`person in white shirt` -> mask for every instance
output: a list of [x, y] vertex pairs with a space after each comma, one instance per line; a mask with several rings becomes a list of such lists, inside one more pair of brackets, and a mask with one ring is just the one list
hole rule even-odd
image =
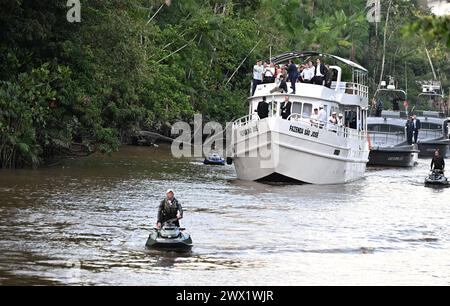
[[326, 126], [327, 120], [327, 113], [324, 109], [324, 105], [323, 107], [321, 104], [319, 114], [319, 120], [322, 128], [325, 124]]
[[272, 62], [269, 66], [266, 62], [264, 70], [264, 82], [267, 83], [273, 83], [275, 80], [275, 67], [273, 63]]
[[307, 67], [303, 70], [302, 75], [302, 76], [304, 83], [312, 83], [312, 82], [314, 75], [315, 71], [315, 67], [314, 67], [312, 62], [310, 61], [309, 60]]
[[319, 111], [318, 107], [315, 107], [310, 119], [312, 126], [317, 127], [318, 127], [319, 119]]
[[314, 79], [314, 84], [319, 85], [323, 85], [326, 73], [326, 67], [321, 63], [320, 59], [317, 59], [317, 63], [315, 68]]
[[337, 132], [338, 120], [336, 111], [335, 113], [334, 111], [328, 121], [328, 122], [330, 126], [330, 130], [334, 132]]
[[343, 117], [343, 115], [341, 112], [338, 116], [338, 126], [340, 127], [344, 127], [345, 125], [345, 121]]
[[264, 68], [262, 65], [262, 61], [259, 60], [253, 69], [252, 96], [255, 94], [258, 84], [259, 85], [263, 82], [263, 78]]

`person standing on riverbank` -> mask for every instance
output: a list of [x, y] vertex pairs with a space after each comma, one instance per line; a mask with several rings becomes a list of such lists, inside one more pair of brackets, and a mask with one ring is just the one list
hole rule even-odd
[[166, 198], [160, 203], [158, 211], [157, 228], [159, 229], [162, 227], [163, 223], [169, 220], [174, 219], [178, 219], [173, 223], [180, 228], [179, 220], [183, 218], [183, 210], [181, 205], [178, 201], [174, 196], [174, 191], [170, 188], [166, 193]]

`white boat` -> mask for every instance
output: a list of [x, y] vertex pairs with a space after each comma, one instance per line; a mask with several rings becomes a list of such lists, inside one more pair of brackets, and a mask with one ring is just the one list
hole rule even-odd
[[[369, 154], [367, 134], [367, 115], [368, 103], [367, 70], [358, 64], [336, 56], [314, 52], [291, 52], [270, 59], [276, 64], [284, 64], [290, 59], [306, 59], [312, 57], [318, 57], [345, 64], [345, 67], [329, 66], [337, 75], [330, 88], [320, 85], [297, 83], [297, 94], [288, 94], [292, 106], [289, 118], [283, 120], [281, 112], [286, 94], [270, 92], [277, 86], [272, 83], [259, 85], [254, 96], [249, 98], [249, 114], [233, 123], [232, 134], [231, 156], [239, 179], [255, 181], [292, 181], [311, 184], [341, 184], [351, 182], [364, 177]], [[323, 105], [327, 119], [333, 112], [345, 114], [345, 125], [336, 125], [311, 119], [313, 109]], [[269, 117], [261, 119], [256, 112], [257, 106], [265, 98], [269, 105]], [[342, 80], [344, 68], [351, 72], [352, 80], [348, 82]]]

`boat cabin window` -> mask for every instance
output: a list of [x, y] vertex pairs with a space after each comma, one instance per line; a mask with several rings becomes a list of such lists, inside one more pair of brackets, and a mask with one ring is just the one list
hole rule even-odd
[[346, 124], [346, 126], [352, 129], [356, 129], [357, 127], [357, 112], [355, 111], [350, 110], [346, 110], [344, 116]]
[[378, 131], [385, 133], [389, 133], [390, 131], [390, 126], [388, 125], [380, 125], [380, 130]]
[[422, 125], [422, 129], [428, 130], [426, 129], [433, 130], [442, 130], [442, 125], [440, 125], [438, 124], [425, 122], [420, 125]]
[[295, 100], [292, 104], [291, 113], [294, 114], [301, 114], [303, 118], [310, 118], [312, 114], [313, 109], [313, 105], [309, 103], [304, 103], [296, 101]]
[[296, 114], [301, 114], [302, 110], [302, 103], [300, 102], [293, 102], [292, 105], [292, 109], [291, 113]]
[[390, 126], [390, 132], [393, 133], [403, 133], [405, 132], [405, 128], [400, 126]]
[[385, 124], [372, 124], [368, 126], [368, 130], [373, 132], [390, 133], [404, 133], [405, 131], [404, 127], [391, 125]]
[[313, 106], [313, 105], [308, 103], [304, 103], [303, 105], [303, 109], [302, 116], [304, 118], [310, 118], [312, 114]]

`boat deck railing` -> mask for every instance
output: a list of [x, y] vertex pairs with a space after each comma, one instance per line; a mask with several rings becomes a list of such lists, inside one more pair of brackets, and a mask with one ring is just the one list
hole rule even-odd
[[445, 135], [442, 129], [421, 129], [419, 132], [419, 139], [436, 139], [444, 137]]
[[[349, 82], [339, 82], [333, 81], [330, 87], [330, 89], [338, 93], [358, 96], [369, 99], [369, 87], [365, 85], [359, 83]], [[279, 85], [274, 82], [264, 82], [260, 85], [258, 85], [258, 89], [262, 85], [267, 95], [275, 95], [271, 91]], [[297, 86], [321, 86], [325, 89], [325, 85], [319, 85], [307, 83], [303, 83], [297, 82]], [[291, 82], [287, 81], [287, 87], [291, 89]], [[249, 99], [253, 98], [253, 96], [250, 96]], [[286, 96], [286, 93], [281, 94]]]
[[[285, 120], [293, 122], [300, 123], [310, 126], [310, 127], [335, 133], [340, 136], [343, 136], [347, 138], [356, 138], [360, 139], [368, 137], [365, 131], [353, 129], [348, 127], [334, 124], [327, 122], [321, 122], [317, 120], [310, 117], [306, 117], [301, 114], [293, 113]], [[256, 114], [251, 114], [238, 119], [233, 122], [233, 127], [237, 128], [245, 126], [252, 122], [259, 121], [260, 117]]]
[[310, 117], [306, 117], [302, 115], [297, 113], [292, 113], [288, 118], [289, 121], [302, 123], [318, 129], [327, 131], [335, 133], [339, 136], [343, 136], [347, 138], [357, 138], [359, 139], [367, 137], [367, 133], [364, 131], [360, 131], [345, 126], [333, 124], [328, 122], [322, 122], [316, 119]]
[[364, 98], [368, 98], [369, 96], [369, 90], [368, 86], [362, 84], [349, 82], [341, 82], [339, 83], [339, 87], [337, 89], [337, 82], [333, 82], [331, 88], [337, 92], [343, 93], [347, 94], [360, 96]]
[[233, 122], [233, 126], [236, 127], [240, 127], [248, 125], [251, 121], [252, 122], [260, 120], [259, 116], [255, 113], [255, 114], [248, 115], [238, 119], [237, 120]]

